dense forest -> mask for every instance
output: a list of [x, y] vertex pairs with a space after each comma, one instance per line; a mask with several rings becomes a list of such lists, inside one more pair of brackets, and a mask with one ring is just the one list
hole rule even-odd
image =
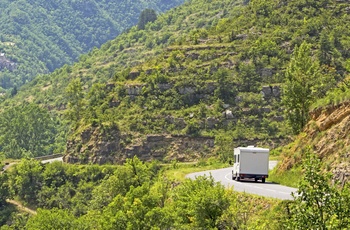
[[5, 54], [6, 60], [0, 60], [0, 92], [20, 86], [32, 80], [36, 75], [49, 73], [65, 64], [75, 62], [81, 54], [85, 53], [115, 37], [136, 23], [142, 11], [147, 8], [154, 9], [158, 14], [182, 3], [180, 0], [170, 1], [165, 0], [139, 1], [111, 1], [107, 0], [99, 1], [90, 0], [82, 1], [63, 1], [59, 2], [51, 0], [46, 1], [42, 0], [30, 1], [17, 1], [1, 0], [0, 5], [2, 12], [0, 16], [1, 23], [0, 28], [0, 53]]
[[[340, 183], [329, 173], [340, 160], [325, 164], [314, 146], [304, 146], [296, 151], [296, 147], [304, 144], [299, 137], [320, 139], [322, 133], [315, 122], [310, 124], [311, 109], [326, 110], [325, 105], [335, 107], [349, 98], [350, 44], [348, 40], [350, 30], [347, 24], [349, 3], [335, 0], [279, 1], [256, 0], [238, 1], [191, 0], [162, 14], [150, 9], [142, 11], [133, 25], [117, 37], [79, 57], [79, 62], [56, 69], [52, 73], [39, 75], [19, 89], [15, 88], [1, 99], [0, 136], [0, 158], [23, 159], [0, 176], [0, 200], [2, 229], [46, 229], [56, 227], [70, 229], [311, 229], [344, 229], [350, 225], [350, 193], [348, 183]], [[286, 180], [293, 180], [299, 189], [293, 201], [279, 201], [233, 192], [214, 182], [213, 178], [202, 177], [195, 180], [168, 178], [168, 170], [182, 170], [177, 161], [193, 161], [196, 169], [214, 159], [224, 167], [231, 160], [233, 145], [256, 144], [273, 148], [272, 154], [285, 157], [274, 176], [287, 176]], [[64, 163], [43, 164], [30, 158], [53, 153], [64, 153]], [[15, 210], [5, 199], [15, 199], [38, 211], [36, 215], [29, 215]], [[309, 137], [305, 127], [314, 129]]]

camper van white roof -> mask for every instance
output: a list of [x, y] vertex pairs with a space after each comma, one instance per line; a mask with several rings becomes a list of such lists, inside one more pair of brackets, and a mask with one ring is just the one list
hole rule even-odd
[[252, 146], [247, 146], [249, 147], [238, 147], [238, 149], [242, 150], [259, 152], [264, 152], [268, 153], [269, 151], [269, 149], [265, 148], [256, 147]]

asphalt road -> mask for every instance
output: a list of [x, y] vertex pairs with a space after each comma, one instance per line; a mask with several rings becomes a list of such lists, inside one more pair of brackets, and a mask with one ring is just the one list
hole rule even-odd
[[[293, 200], [291, 193], [296, 191], [298, 189], [285, 186], [270, 182], [267, 179], [266, 183], [259, 182], [255, 182], [254, 179], [250, 179], [242, 180], [239, 182], [232, 180], [232, 167], [227, 168], [216, 170], [211, 170], [207, 171], [188, 174], [186, 177], [189, 178], [194, 179], [198, 176], [207, 175], [207, 176], [212, 175], [215, 181], [220, 182], [227, 188], [232, 188], [236, 191], [243, 192], [260, 195], [262, 196], [275, 198], [285, 200]], [[271, 169], [276, 166], [277, 162], [273, 161], [270, 161], [269, 168]]]
[[57, 157], [59, 158], [55, 158], [46, 160], [42, 160], [41, 163], [45, 164], [46, 163], [51, 163], [55, 161], [61, 161], [62, 162], [63, 161], [63, 157]]
[[[51, 163], [55, 161], [61, 161], [61, 162], [63, 161], [63, 157], [59, 157], [57, 158], [50, 159], [44, 160], [43, 160], [40, 162], [44, 164], [47, 163]], [[19, 162], [13, 162], [11, 163], [7, 164], [9, 165], [5, 165], [1, 171], [1, 173], [7, 170], [14, 165], [18, 163]]]
[[6, 165], [5, 165], [2, 170], [3, 171], [5, 171], [13, 165], [17, 163], [10, 163]]

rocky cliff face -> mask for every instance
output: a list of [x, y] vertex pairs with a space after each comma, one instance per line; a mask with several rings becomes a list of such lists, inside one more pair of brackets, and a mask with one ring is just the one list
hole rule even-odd
[[[94, 163], [98, 164], [111, 163], [122, 163], [128, 158], [135, 156], [145, 161], [156, 159], [162, 161], [169, 161], [175, 159], [179, 161], [191, 161], [196, 160], [202, 157], [215, 154], [214, 147], [214, 138], [207, 137], [181, 136], [177, 136], [162, 133], [157, 135], [129, 134], [121, 133], [117, 126], [105, 127], [90, 127], [86, 129], [67, 143], [67, 151], [64, 160], [70, 163]], [[207, 82], [201, 87], [197, 87], [189, 85], [177, 86], [171, 83], [161, 83], [157, 84], [158, 93], [169, 90], [174, 90], [180, 95], [186, 95], [192, 100], [197, 101], [212, 96], [218, 85], [213, 82]], [[226, 128], [237, 123], [238, 119], [234, 111], [238, 107], [228, 104], [222, 104], [223, 111], [221, 115], [204, 117], [196, 121], [196, 129], [202, 129], [211, 130], [219, 128]], [[106, 85], [106, 91], [110, 92], [119, 87], [123, 95], [127, 95], [132, 101], [143, 96], [143, 91], [147, 88], [147, 84], [128, 84], [121, 86], [117, 86], [113, 83]], [[173, 126], [181, 130], [191, 125], [188, 119], [171, 115], [160, 115], [150, 118], [151, 122], [163, 121], [166, 126]], [[266, 101], [279, 99], [281, 94], [281, 90], [279, 86], [263, 86], [261, 92], [261, 96]], [[266, 140], [253, 139], [251, 140], [237, 140], [233, 143], [240, 143], [267, 144], [272, 147], [277, 143], [286, 142], [278, 137], [277, 137]], [[267, 114], [271, 112], [271, 107], [262, 107], [260, 108], [246, 108], [240, 109], [243, 116]], [[120, 98], [112, 97], [108, 103], [110, 108], [114, 108], [120, 106]], [[272, 117], [271, 119], [275, 121], [282, 122], [284, 117]], [[186, 117], [190, 119], [196, 116], [196, 113], [191, 113]], [[234, 99], [238, 103], [243, 99], [238, 96]], [[147, 125], [145, 120], [143, 125]], [[139, 132], [134, 130], [131, 132]]]
[[325, 108], [320, 108], [310, 112], [311, 120], [306, 127], [304, 131], [296, 140], [289, 150], [286, 149], [284, 160], [280, 166], [283, 170], [291, 168], [294, 165], [299, 163], [302, 158], [302, 153], [309, 145], [314, 151], [321, 158], [325, 165], [325, 170], [332, 172], [334, 181], [338, 181], [342, 184], [350, 180], [350, 107], [350, 101], [334, 106], [329, 106]]
[[17, 63], [13, 62], [6, 58], [6, 57], [4, 53], [0, 53], [0, 70], [6, 68], [11, 71], [12, 71], [17, 68]]
[[329, 106], [321, 111], [317, 110], [311, 113], [314, 123], [311, 121], [305, 132], [314, 138], [313, 144], [316, 151], [324, 160], [334, 176], [334, 180], [338, 181], [342, 184], [350, 180], [350, 108], [350, 101], [348, 101], [336, 106]]
[[131, 136], [121, 133], [116, 126], [108, 127], [110, 128], [91, 127], [84, 131], [74, 140], [67, 141], [67, 151], [64, 157], [64, 161], [68, 163], [97, 163], [95, 164], [115, 163], [119, 164], [125, 162], [126, 158], [130, 158], [135, 156], [144, 161], [156, 160], [165, 161], [177, 160], [180, 161], [193, 161], [213, 154], [214, 142], [214, 138], [208, 137], [172, 136], [174, 135], [149, 135], [143, 138], [136, 139], [131, 144], [129, 140]]

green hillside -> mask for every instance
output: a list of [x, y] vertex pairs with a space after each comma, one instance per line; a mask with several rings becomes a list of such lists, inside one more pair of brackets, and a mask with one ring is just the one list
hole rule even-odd
[[[55, 228], [70, 229], [346, 229], [350, 227], [349, 146], [349, 80], [348, 76], [350, 48], [348, 27], [350, 3], [339, 0], [278, 0], [274, 1], [260, 0], [241, 1], [217, 0], [192, 0], [159, 16], [154, 22], [133, 27], [112, 40], [82, 56], [72, 65], [66, 65], [50, 74], [37, 76], [32, 82], [2, 99], [0, 122], [0, 157], [13, 158], [25, 158], [53, 153], [65, 153], [64, 161], [44, 165], [33, 159], [23, 159], [0, 175], [0, 229], [39, 229]], [[216, 167], [227, 167], [233, 148], [239, 145], [256, 145], [272, 148], [271, 155], [280, 154], [280, 162], [270, 179], [286, 180], [299, 188], [294, 200], [279, 201], [237, 192], [226, 188], [209, 177], [200, 177], [194, 180], [177, 178], [191, 171], [201, 171]], [[37, 211], [37, 215], [18, 213], [6, 199], [15, 199]]]
[[[47, 108], [54, 114], [58, 112], [66, 125], [60, 126], [59, 138], [64, 144], [67, 124], [71, 125], [68, 152], [77, 158], [81, 153], [84, 159], [101, 154], [97, 143], [115, 143], [106, 154], [122, 159], [128, 154], [140, 154], [152, 147], [145, 135], [161, 135], [164, 140], [172, 134], [171, 144], [158, 146], [157, 154], [167, 154], [169, 149], [184, 148], [176, 141], [184, 137], [192, 137], [191, 143], [215, 140], [214, 152], [226, 158], [231, 155], [232, 146], [242, 144], [258, 144], [273, 147], [289, 142], [289, 135], [298, 131], [307, 120], [308, 107], [345, 77], [349, 46], [347, 40], [349, 31], [345, 23], [348, 16], [346, 9], [347, 3], [336, 1], [311, 1], [304, 3], [298, 1], [280, 2], [251, 1], [247, 4], [241, 2], [223, 1], [196, 1], [189, 2], [160, 16], [143, 30], [135, 27], [80, 58], [73, 66], [65, 66], [49, 75], [38, 76], [35, 80], [21, 89], [16, 97], [5, 101], [3, 105], [15, 105], [22, 101], [34, 102]], [[191, 156], [199, 157], [204, 150], [194, 148]], [[290, 89], [288, 96], [283, 98], [282, 90]], [[176, 158], [179, 151], [169, 154]], [[211, 148], [203, 152], [214, 154]], [[310, 68], [302, 63], [313, 63]], [[113, 141], [114, 134], [121, 138]], [[301, 47], [293, 54], [294, 47]], [[90, 138], [81, 137], [82, 132]], [[198, 140], [199, 136], [210, 138]]]
[[93, 0], [79, 1], [63, 1], [59, 2], [51, 0], [17, 1], [1, 0], [0, 5], [2, 13], [0, 15], [0, 52], [5, 54], [7, 62], [13, 64], [10, 66], [5, 66], [5, 62], [0, 60], [0, 92], [13, 87], [18, 87], [30, 81], [37, 75], [51, 72], [67, 63], [71, 63], [77, 60], [78, 56], [89, 51], [94, 47], [99, 47], [107, 41], [114, 38], [119, 34], [137, 23], [142, 10], [148, 8], [153, 9], [157, 12], [162, 12], [182, 3], [182, 0], [169, 1], [165, 0], [137, 1], [112, 1], [108, 0], [98, 1]]

